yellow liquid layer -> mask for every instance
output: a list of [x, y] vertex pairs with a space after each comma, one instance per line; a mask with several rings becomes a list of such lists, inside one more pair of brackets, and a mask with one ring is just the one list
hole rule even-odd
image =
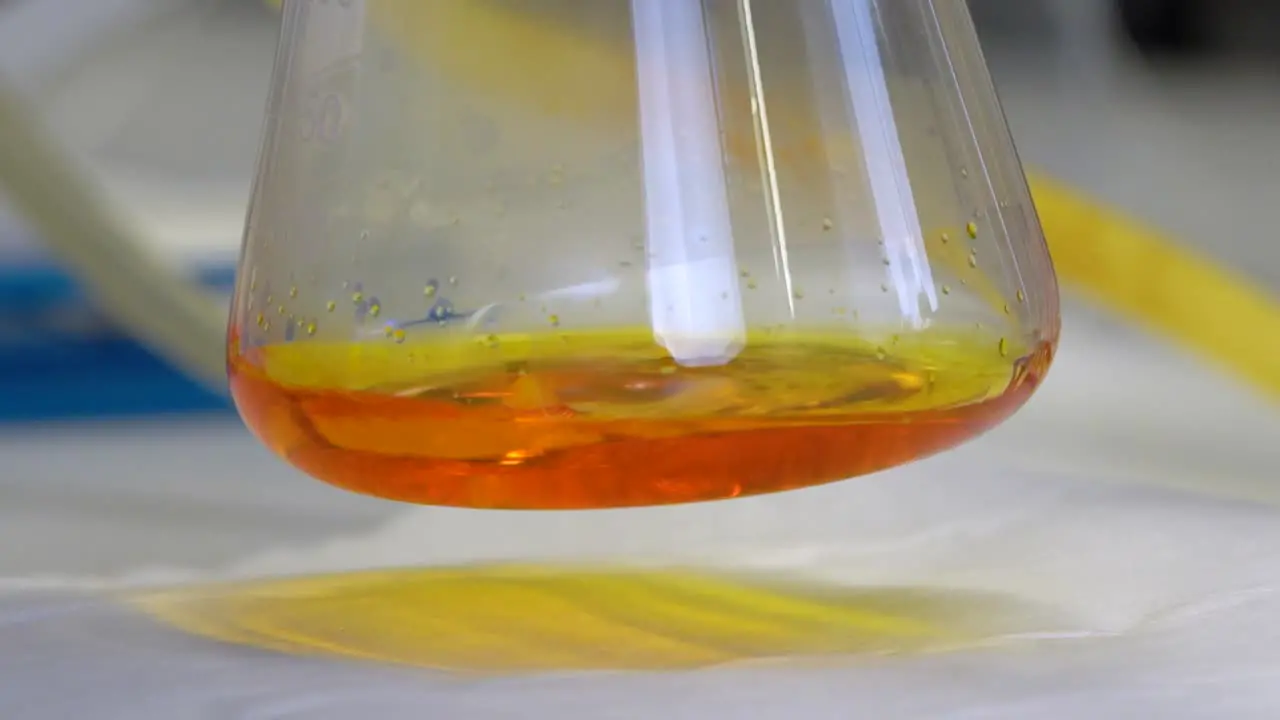
[[682, 367], [644, 330], [472, 338], [426, 345], [385, 341], [353, 344], [293, 343], [250, 349], [241, 354], [236, 336], [231, 343], [232, 390], [244, 418], [271, 449], [317, 478], [354, 491], [409, 502], [479, 508], [552, 509], [642, 506], [729, 498], [804, 487], [869, 473], [931, 454], [971, 438], [1007, 417], [1027, 399], [1049, 366], [1052, 347], [1046, 344], [1019, 352], [1008, 341], [975, 333], [922, 332], [876, 346], [847, 333], [758, 333], [731, 362], [715, 367]]
[[1045, 610], [1004, 597], [924, 588], [843, 588], [764, 577], [746, 577], [677, 570], [601, 570], [543, 567], [479, 567], [397, 570], [275, 580], [145, 594], [131, 599], [132, 604], [171, 627], [217, 641], [298, 655], [328, 656], [463, 672], [502, 673], [608, 670], [677, 670], [756, 660], [816, 658], [871, 653], [942, 651], [1012, 635], [1065, 629]]

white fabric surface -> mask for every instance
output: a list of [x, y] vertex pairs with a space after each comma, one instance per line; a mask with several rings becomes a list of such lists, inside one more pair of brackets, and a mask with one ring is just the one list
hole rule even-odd
[[[32, 577], [7, 579], [10, 601], [0, 605], [0, 647], [23, 649], [0, 655], [0, 717], [60, 717], [92, 702], [99, 718], [272, 717], [381, 717], [785, 718], [1272, 717], [1280, 699], [1280, 506], [1280, 444], [1280, 413], [1232, 383], [1156, 344], [1144, 342], [1076, 308], [1051, 379], [1023, 413], [985, 438], [954, 452], [868, 478], [813, 490], [729, 503], [751, 536], [737, 535], [732, 561], [802, 570], [852, 584], [924, 585], [999, 592], [1055, 607], [1064, 623], [1009, 646], [928, 656], [860, 659], [834, 666], [728, 668], [683, 674], [628, 674], [463, 681], [390, 668], [280, 657], [181, 638], [99, 601], [69, 603], [71, 589], [154, 581], [336, 570], [580, 550], [588, 538], [597, 548], [662, 548], [667, 536], [623, 517], [472, 514], [439, 509], [402, 508], [380, 529], [256, 553], [216, 569], [141, 568], [114, 578]], [[1219, 496], [1219, 491], [1249, 492], [1259, 503]], [[708, 533], [723, 541], [735, 541], [723, 525]], [[84, 695], [66, 693], [71, 677]]]

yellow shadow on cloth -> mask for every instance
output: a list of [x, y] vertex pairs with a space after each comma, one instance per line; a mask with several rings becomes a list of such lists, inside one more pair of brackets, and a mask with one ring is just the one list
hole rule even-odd
[[1046, 614], [1006, 598], [953, 591], [904, 588], [844, 588], [764, 577], [722, 575], [680, 570], [604, 570], [527, 566], [475, 566], [437, 569], [403, 569], [281, 579], [140, 594], [129, 601], [169, 626], [213, 640], [298, 655], [332, 656], [461, 672], [492, 673], [610, 670], [674, 670], [769, 659], [829, 657], [858, 654], [938, 651], [1049, 628]]

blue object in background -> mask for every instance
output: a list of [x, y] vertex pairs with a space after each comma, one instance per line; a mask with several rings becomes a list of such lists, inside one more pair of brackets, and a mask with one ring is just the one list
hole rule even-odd
[[[228, 411], [231, 406], [226, 398], [189, 379], [106, 319], [72, 277], [51, 263], [0, 265], [0, 424], [76, 419], [93, 419], [179, 413]], [[234, 280], [234, 267], [207, 267], [196, 270], [194, 280], [229, 296]]]

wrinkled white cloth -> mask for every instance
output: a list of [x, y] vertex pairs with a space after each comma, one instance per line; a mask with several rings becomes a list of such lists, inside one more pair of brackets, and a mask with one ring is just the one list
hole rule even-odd
[[[1050, 606], [1069, 619], [1064, 633], [1003, 646], [923, 656], [857, 659], [832, 665], [730, 667], [680, 674], [607, 674], [466, 681], [379, 666], [282, 657], [175, 636], [101, 600], [68, 593], [74, 582], [24, 593], [22, 578], [8, 579], [0, 615], [0, 717], [70, 717], [90, 706], [98, 718], [499, 718], [1078, 718], [1083, 717], [1272, 718], [1280, 709], [1280, 512], [1280, 412], [1243, 388], [1176, 353], [1075, 310], [1050, 380], [1026, 409], [1003, 427], [959, 450], [875, 476], [807, 491], [676, 510], [685, 517], [654, 528], [644, 511], [557, 514], [481, 513], [429, 508], [408, 508], [377, 532], [244, 558], [217, 577], [273, 575], [531, 556], [671, 552], [672, 523], [688, 558], [798, 571], [853, 585], [906, 585], [994, 592]], [[85, 588], [160, 578], [213, 579], [175, 569], [168, 574], [84, 580]]]

